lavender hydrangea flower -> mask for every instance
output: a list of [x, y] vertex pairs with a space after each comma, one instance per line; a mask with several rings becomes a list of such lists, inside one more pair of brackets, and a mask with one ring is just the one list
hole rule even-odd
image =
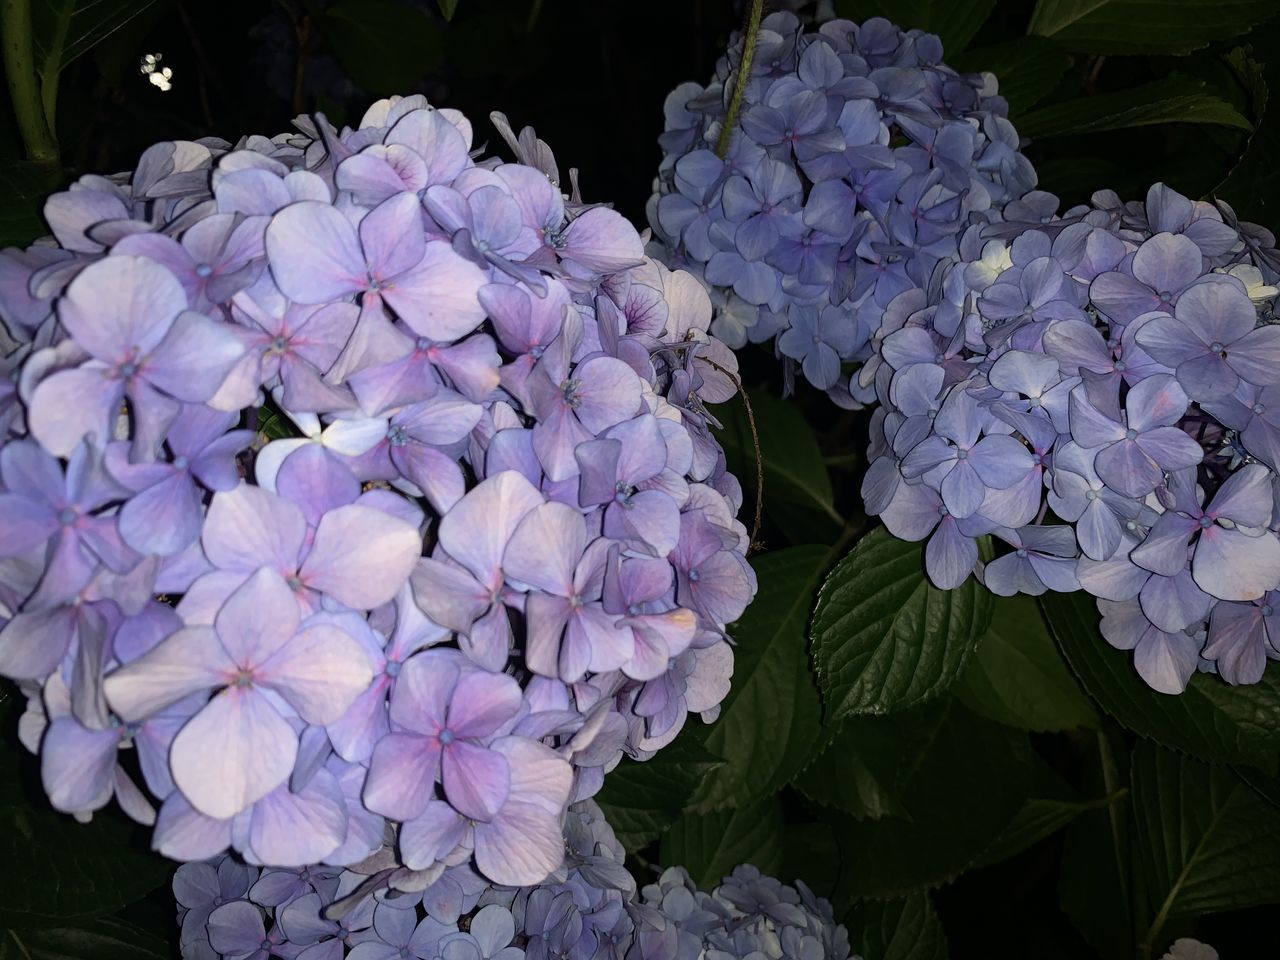
[[[717, 295], [716, 329], [736, 346], [747, 340], [773, 340], [789, 371], [798, 362], [807, 380], [847, 407], [864, 403], [841, 368], [872, 357], [869, 341], [891, 300], [906, 289], [925, 286], [936, 264], [956, 257], [961, 231], [970, 212], [997, 209], [1034, 188], [1036, 174], [1023, 156], [989, 76], [959, 75], [942, 63], [940, 41], [917, 30], [903, 32], [880, 18], [859, 25], [836, 19], [810, 31], [789, 11], [766, 16], [737, 117], [727, 116], [743, 54], [743, 37], [735, 34], [708, 87], [684, 83], [667, 99], [664, 156], [648, 213], [659, 255], [702, 276]], [[1016, 294], [1010, 310], [1057, 316], [1065, 306], [1057, 298], [1062, 276], [1031, 270], [1022, 282], [992, 292]], [[733, 123], [723, 160], [716, 152], [725, 123]]]
[[[411, 96], [377, 102], [354, 128], [301, 117], [290, 135], [154, 145], [123, 177], [87, 176], [46, 204], [54, 241], [0, 254], [0, 673], [22, 681], [29, 698], [25, 743], [41, 754], [43, 781], [55, 806], [85, 820], [112, 800], [152, 830], [154, 848], [175, 860], [202, 861], [228, 851], [267, 871], [247, 900], [240, 889], [199, 916], [194, 954], [332, 957], [381, 937], [396, 950], [492, 959], [516, 948], [496, 909], [468, 933], [455, 927], [487, 882], [536, 885], [563, 867], [566, 806], [595, 792], [623, 753], [646, 759], [676, 734], [691, 710], [710, 722], [727, 691], [733, 656], [724, 632], [754, 595], [738, 482], [727, 474], [708, 408], [735, 393], [733, 354], [709, 333], [711, 303], [697, 279], [646, 258], [640, 234], [612, 209], [560, 191], [558, 167], [544, 142], [493, 118], [521, 162], [472, 155], [473, 127], [463, 115]], [[351, 923], [319, 915], [323, 904], [349, 899], [363, 875], [338, 872], [380, 857], [386, 837], [398, 837], [403, 884], [443, 884], [430, 900], [439, 928], [364, 912]], [[621, 930], [621, 908], [598, 901], [601, 929]], [[136, 748], [142, 781], [118, 758]]]
[[[1277, 446], [1271, 421], [1276, 389], [1275, 257], [1252, 241], [1227, 206], [1191, 201], [1158, 184], [1143, 203], [1123, 204], [1112, 194], [1096, 194], [1092, 204], [1057, 214], [1047, 193], [971, 214], [954, 256], [925, 284], [896, 296], [870, 341], [878, 353], [866, 366], [866, 382], [883, 406], [872, 422], [871, 464], [862, 487], [868, 510], [900, 538], [930, 539], [925, 552], [927, 574], [941, 587], [955, 587], [973, 572], [997, 593], [1086, 590], [1098, 598], [1104, 637], [1115, 647], [1134, 651], [1135, 670], [1157, 691], [1178, 694], [1196, 671], [1217, 672], [1230, 683], [1258, 682], [1267, 659], [1280, 657], [1269, 630], [1270, 598], [1280, 587], [1280, 539], [1275, 531]], [[983, 565], [973, 538], [990, 533], [1008, 546]]]
[[624, 851], [596, 804], [586, 800], [570, 807], [565, 822], [565, 864], [555, 875], [537, 883], [517, 887], [486, 882], [460, 866], [425, 874], [401, 867], [389, 848], [283, 903], [270, 905], [243, 895], [256, 876], [231, 858], [185, 866], [173, 885], [184, 910], [184, 958], [287, 957], [302, 960], [538, 960], [664, 960], [699, 956], [751, 960], [847, 960], [852, 957], [847, 929], [836, 922], [831, 905], [800, 882], [790, 887], [748, 865], [739, 866], [710, 893], [698, 890], [682, 867], [671, 867], [641, 889], [623, 866]]

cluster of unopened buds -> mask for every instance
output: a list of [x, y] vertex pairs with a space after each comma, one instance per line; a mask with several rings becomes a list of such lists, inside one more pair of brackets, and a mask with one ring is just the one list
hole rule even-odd
[[[247, 862], [282, 867], [360, 863], [394, 834], [405, 870], [438, 872], [467, 863], [495, 884], [536, 884], [561, 864], [565, 808], [594, 793], [624, 753], [643, 760], [672, 739], [692, 712], [711, 720], [728, 688], [733, 656], [723, 631], [755, 593], [737, 482], [728, 474], [705, 407], [735, 393], [734, 355], [707, 334], [713, 307], [697, 279], [646, 259], [640, 234], [615, 211], [562, 194], [554, 159], [530, 129], [516, 137], [499, 114], [494, 120], [522, 162], [474, 159], [468, 119], [413, 97], [377, 102], [355, 129], [335, 130], [319, 117], [280, 137], [156, 144], [129, 175], [84, 177], [45, 205], [54, 240], [0, 253], [0, 312], [6, 333], [0, 395], [0, 674], [19, 681], [30, 702], [22, 727], [54, 807], [85, 817], [115, 798], [133, 818], [154, 826], [154, 847], [177, 860], [203, 860], [232, 848]], [[132, 747], [139, 764], [117, 762]]]
[[[961, 240], [961, 257], [940, 271], [931, 287], [907, 292], [892, 301], [874, 338], [876, 356], [855, 374], [882, 402], [873, 419], [871, 465], [862, 488], [869, 513], [878, 514], [895, 536], [929, 540], [924, 552], [929, 575], [940, 587], [955, 587], [973, 571], [997, 594], [1085, 590], [1098, 598], [1106, 640], [1134, 653], [1137, 672], [1156, 690], [1177, 694], [1197, 670], [1215, 671], [1230, 683], [1257, 683], [1268, 659], [1280, 657], [1280, 542], [1276, 471], [1280, 466], [1280, 326], [1275, 325], [1280, 259], [1269, 231], [1236, 221], [1228, 205], [1192, 201], [1157, 183], [1142, 202], [1123, 203], [1109, 191], [1095, 194], [1091, 204], [1057, 214], [1057, 198], [1036, 192], [972, 223]], [[984, 566], [979, 559], [978, 538], [990, 534], [1003, 554]]]

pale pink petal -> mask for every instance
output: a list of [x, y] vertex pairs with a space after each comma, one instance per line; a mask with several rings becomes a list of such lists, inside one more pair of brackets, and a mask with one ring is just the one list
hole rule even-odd
[[515, 471], [505, 471], [484, 480], [459, 501], [442, 519], [439, 526], [439, 541], [448, 553], [472, 572], [483, 585], [494, 588], [501, 582], [500, 568], [507, 544], [519, 523], [530, 510], [543, 503], [543, 496], [525, 477]]
[[263, 663], [258, 673], [261, 683], [274, 689], [309, 723], [324, 724], [338, 720], [369, 685], [373, 676], [368, 657], [354, 638], [336, 626], [320, 623], [304, 627], [272, 657]]
[[442, 754], [442, 783], [445, 795], [450, 804], [466, 817], [476, 820], [491, 820], [507, 799], [510, 786], [508, 766], [504, 755], [467, 741], [457, 740], [446, 747]]
[[180, 314], [163, 340], [146, 361], [143, 375], [155, 386], [177, 399], [193, 402], [204, 402], [216, 393], [245, 349], [240, 340], [225, 327], [196, 312], [187, 311]]
[[109, 368], [92, 361], [78, 367], [55, 372], [41, 381], [33, 392], [27, 418], [28, 427], [32, 434], [48, 452], [60, 457], [68, 457], [88, 434], [94, 435], [96, 445], [103, 445], [114, 436], [114, 422], [124, 395], [124, 382], [111, 376]]
[[306, 520], [300, 508], [265, 489], [241, 483], [236, 489], [215, 494], [207, 513], [202, 543], [210, 562], [221, 568], [247, 572], [269, 565], [283, 573], [294, 572], [306, 533]]
[[381, 203], [360, 221], [359, 236], [370, 271], [373, 277], [384, 284], [414, 268], [421, 260], [425, 252], [425, 238], [420, 201], [414, 193], [400, 192]]
[[584, 518], [576, 509], [559, 502], [548, 502], [539, 505], [526, 514], [512, 535], [503, 556], [502, 567], [508, 578], [565, 598], [572, 594], [574, 571], [586, 545], [586, 527]]
[[278, 867], [301, 867], [322, 861], [345, 840], [348, 824], [346, 802], [336, 779], [328, 770], [320, 769], [301, 792], [295, 793], [284, 786], [278, 788], [256, 803], [253, 810], [249, 832], [249, 841], [256, 861]]
[[266, 231], [265, 245], [271, 272], [281, 292], [296, 303], [315, 304], [337, 300], [368, 287], [367, 268], [355, 228], [345, 216], [331, 205], [314, 201], [304, 201], [289, 205], [275, 215]]
[[417, 334], [436, 341], [447, 342], [460, 339], [473, 331], [484, 321], [486, 314], [478, 299], [478, 291], [488, 280], [479, 267], [461, 257], [445, 241], [428, 241], [423, 259], [411, 270], [400, 276], [382, 291], [382, 296], [395, 312]]
[[278, 571], [265, 567], [255, 573], [226, 600], [216, 616], [214, 623], [223, 647], [240, 668], [256, 670], [290, 641], [297, 629], [300, 617], [293, 592]]
[[111, 673], [103, 682], [105, 695], [113, 711], [126, 721], [142, 720], [183, 698], [226, 682], [235, 668], [210, 627], [196, 626], [180, 630], [137, 659]]
[[286, 781], [297, 756], [298, 738], [293, 728], [256, 688], [227, 687], [190, 720], [175, 737], [171, 751], [171, 766], [175, 784], [197, 811], [219, 820], [232, 817]]
[[422, 540], [416, 528], [403, 520], [366, 506], [348, 505], [329, 511], [320, 521], [311, 551], [304, 562], [300, 575], [307, 585], [354, 609], [371, 609], [391, 601], [408, 578], [421, 554]]
[[522, 694], [519, 684], [512, 678], [504, 674], [492, 674], [475, 671], [464, 673], [459, 679], [452, 693], [447, 714], [447, 727], [459, 738], [482, 738], [491, 736], [518, 713], [522, 703]]
[[433, 795], [433, 785], [438, 778], [440, 757], [440, 743], [433, 738], [392, 732], [385, 737], [375, 746], [363, 792], [363, 801], [369, 810], [395, 820], [408, 821], [420, 815]]

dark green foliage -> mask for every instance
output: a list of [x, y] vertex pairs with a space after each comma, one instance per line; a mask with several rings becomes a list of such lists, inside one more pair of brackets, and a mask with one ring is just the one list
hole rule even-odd
[[971, 579], [954, 591], [943, 591], [933, 586], [923, 572], [922, 545], [898, 540], [879, 527], [864, 537], [830, 574], [819, 592], [811, 631], [818, 678], [830, 717], [837, 720], [848, 715], [888, 713], [933, 699], [950, 686], [989, 624], [992, 597]]

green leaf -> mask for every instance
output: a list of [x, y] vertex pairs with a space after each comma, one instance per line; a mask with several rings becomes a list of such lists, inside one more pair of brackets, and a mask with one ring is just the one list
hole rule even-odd
[[456, 13], [460, 0], [436, 0], [439, 8], [446, 21], [451, 21]]
[[657, 755], [643, 763], [624, 758], [620, 764], [609, 772], [599, 793], [594, 798], [604, 810], [620, 842], [630, 851], [641, 849], [660, 835], [678, 816], [704, 778], [721, 762], [686, 731]]
[[0, 166], [0, 246], [26, 246], [36, 239], [49, 233], [42, 216], [43, 205], [49, 194], [58, 188], [63, 179], [63, 172], [58, 166], [38, 163], [19, 162]]
[[1230, 686], [1214, 675], [1194, 674], [1184, 694], [1172, 696], [1153, 691], [1134, 671], [1131, 652], [1114, 649], [1101, 637], [1094, 599], [1083, 593], [1044, 595], [1040, 600], [1046, 619], [1067, 660], [1085, 688], [1103, 710], [1134, 732], [1164, 745], [1211, 762], [1244, 764], [1275, 774], [1280, 756], [1280, 669], [1273, 665], [1257, 685]]
[[710, 890], [739, 864], [752, 864], [768, 875], [776, 875], [782, 863], [782, 840], [784, 824], [781, 802], [777, 797], [769, 797], [735, 810], [725, 810], [704, 814], [687, 814], [673, 824], [661, 841], [660, 854], [663, 864], [684, 866], [700, 888]]
[[840, 869], [837, 844], [834, 829], [826, 822], [786, 823], [782, 837], [782, 855], [777, 877], [785, 882], [793, 882], [797, 879], [802, 880], [819, 896], [830, 899], [834, 892]]
[[[1129, 824], [1130, 797], [1126, 794], [1113, 804], [1083, 813], [1068, 826], [1063, 842], [1058, 881], [1060, 908], [1104, 960], [1132, 960], [1134, 943], [1130, 879], [1131, 850]], [[1095, 734], [1096, 751], [1087, 751], [1083, 757], [1083, 788], [1096, 793], [1113, 794], [1125, 790], [1127, 768], [1121, 769], [1116, 760], [1111, 730]]]
[[1037, 109], [1018, 118], [1016, 124], [1019, 133], [1023, 136], [1045, 138], [1064, 135], [1092, 133], [1166, 123], [1189, 123], [1221, 125], [1251, 131], [1253, 125], [1205, 81], [1182, 76], [1172, 76], [1124, 91], [1079, 98]]
[[384, 96], [401, 92], [440, 63], [443, 53], [443, 41], [438, 27], [422, 11], [388, 0], [339, 0], [323, 12], [320, 25], [332, 50], [350, 77], [370, 94]]
[[901, 729], [878, 718], [851, 717], [844, 720], [833, 739], [794, 782], [794, 786], [813, 802], [845, 813], [859, 820], [909, 816], [897, 797], [897, 779], [902, 762], [919, 745], [908, 741], [907, 729]]
[[919, 29], [938, 34], [943, 41], [944, 51], [949, 57], [963, 49], [986, 20], [996, 5], [996, 0], [836, 0], [837, 15], [860, 22], [874, 16], [885, 17], [904, 29]]
[[109, 809], [96, 812], [91, 822], [83, 825], [50, 809], [39, 784], [35, 760], [8, 747], [0, 748], [0, 862], [6, 869], [0, 871], [0, 927], [49, 927], [111, 913], [138, 899], [167, 880], [173, 864], [148, 850], [146, 831]]
[[1011, 116], [1020, 130], [1018, 121], [1023, 112], [1052, 92], [1071, 65], [1071, 57], [1054, 42], [1044, 37], [1029, 36], [1013, 41], [970, 49], [957, 57], [948, 59], [956, 70], [974, 72], [990, 71], [998, 78], [999, 92], [1009, 103]]
[[820, 591], [811, 629], [819, 683], [832, 720], [855, 714], [879, 714], [903, 709], [936, 697], [951, 685], [990, 622], [992, 596], [971, 577], [956, 590], [944, 591], [932, 586], [924, 572], [921, 544], [898, 540], [881, 527], [864, 536], [828, 576]]
[[1030, 798], [1002, 831], [993, 844], [984, 851], [974, 866], [979, 867], [994, 864], [1019, 854], [1063, 829], [1083, 813], [1110, 805], [1123, 799], [1126, 794], [1122, 791], [1110, 796], [1084, 801], [1049, 798]]
[[1131, 758], [1136, 843], [1154, 918], [1144, 939], [1148, 947], [1158, 946], [1164, 925], [1170, 920], [1280, 901], [1280, 833], [1266, 825], [1274, 822], [1275, 810], [1228, 769], [1209, 765], [1140, 741]]
[[1203, 0], [1038, 0], [1028, 29], [1029, 33], [1051, 37], [1070, 49], [1096, 54], [1181, 54], [1242, 33], [1275, 13], [1277, 9], [1274, 0], [1232, 0], [1228, 2], [1207, 2]]
[[37, 69], [43, 78], [54, 77], [81, 56], [154, 4], [157, 0], [32, 0], [32, 37]]
[[693, 798], [696, 810], [743, 805], [748, 801], [778, 791], [808, 762], [821, 733], [821, 705], [806, 653], [805, 631], [816, 588], [832, 556], [825, 547], [807, 546], [768, 552], [753, 560], [760, 591], [741, 619], [729, 628], [735, 642], [733, 684], [722, 705], [719, 718], [707, 730], [704, 740], [707, 750], [726, 761], [707, 775]]
[[884, 901], [869, 901], [858, 904], [843, 921], [850, 932], [853, 952], [866, 960], [946, 960], [948, 953], [945, 934], [928, 894], [920, 890], [904, 898]]
[[990, 626], [955, 686], [955, 693], [970, 709], [993, 720], [1030, 731], [1043, 732], [1097, 727], [1098, 716], [1051, 638], [1035, 600], [1024, 595], [995, 599]]
[[81, 926], [33, 930], [0, 930], [0, 960], [167, 960], [171, 955], [170, 946], [164, 941], [122, 920], [108, 916]]
[[[756, 425], [763, 468], [763, 490], [765, 510], [778, 526], [800, 542], [815, 542], [827, 537], [834, 539], [844, 524], [844, 518], [835, 510], [830, 479], [812, 427], [794, 405], [766, 391], [751, 391], [749, 397]], [[717, 435], [725, 449], [729, 469], [742, 480], [747, 493], [745, 502], [752, 505], [757, 473], [755, 447], [746, 408], [740, 397], [715, 410], [726, 428]], [[744, 522], [749, 522], [749, 506], [744, 508]]]
[[938, 703], [891, 717], [862, 719], [858, 723], [887, 725], [901, 737], [900, 763], [895, 776], [894, 793], [907, 816], [859, 821], [842, 818], [837, 827], [843, 862], [848, 865], [841, 878], [836, 898], [841, 904], [857, 899], [902, 896], [916, 889], [948, 882], [973, 864], [1013, 818], [1028, 796], [1032, 775], [1032, 754], [1024, 734], [969, 713], [952, 697]]
[[[1213, 195], [1229, 203], [1240, 218], [1262, 223], [1273, 223], [1280, 208], [1280, 165], [1274, 161], [1280, 150], [1280, 92], [1272, 93], [1270, 86], [1276, 86], [1280, 90], [1280, 66], [1267, 50], [1269, 63], [1265, 71], [1256, 72], [1257, 64], [1247, 58], [1238, 58], [1234, 62], [1242, 72], [1242, 81], [1250, 88], [1256, 120], [1255, 130], [1239, 160], [1213, 191]], [[1272, 29], [1271, 33], [1280, 37], [1280, 29]], [[1235, 50], [1233, 57], [1241, 52]]]

